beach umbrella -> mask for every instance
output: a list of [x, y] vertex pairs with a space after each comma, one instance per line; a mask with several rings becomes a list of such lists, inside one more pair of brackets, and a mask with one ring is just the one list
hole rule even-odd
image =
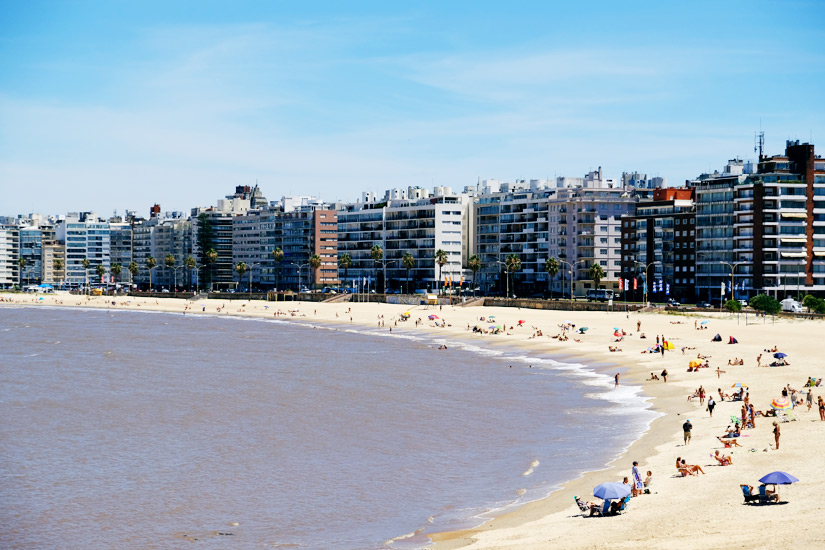
[[747, 388], [749, 387], [745, 384], [738, 382], [731, 386], [731, 388]]
[[499, 325], [492, 325], [487, 328], [492, 329], [497, 329], [501, 330], [503, 328]]
[[598, 498], [615, 500], [623, 498], [629, 495], [631, 492], [630, 486], [623, 483], [613, 482], [607, 482], [599, 485], [594, 488], [594, 495]]
[[519, 320], [518, 322], [519, 324], [523, 324], [527, 322], [524, 320]]
[[613, 327], [613, 330], [616, 331], [621, 331], [621, 328], [619, 327]]
[[573, 324], [572, 321], [568, 320], [564, 320], [563, 323], [564, 324]]
[[438, 319], [440, 318], [436, 315], [429, 315], [428, 318], [430, 320]]
[[490, 315], [489, 317], [488, 315], [488, 319], [495, 319], [495, 316], [494, 315]]
[[621, 337], [622, 335], [622, 333], [618, 331], [616, 331], [615, 333], [614, 331], [614, 336], [617, 337]]
[[760, 483], [778, 485], [776, 484], [785, 485], [790, 484], [799, 481], [799, 479], [792, 475], [782, 471], [776, 471], [766, 475], [759, 479]]
[[696, 367], [700, 365], [701, 365], [701, 361], [697, 360], [693, 360], [689, 362], [689, 367]]
[[589, 330], [589, 327], [580, 327], [579, 330], [582, 333], [587, 332], [585, 331]]
[[781, 358], [787, 357], [787, 354], [780, 352], [778, 352], [773, 354], [773, 356], [778, 359], [783, 359]]
[[699, 324], [704, 325], [710, 322], [709, 320], [704, 320], [706, 321], [703, 321]]
[[778, 410], [785, 410], [793, 408], [793, 404], [789, 399], [784, 397], [780, 397], [772, 400], [770, 405], [773, 409]]

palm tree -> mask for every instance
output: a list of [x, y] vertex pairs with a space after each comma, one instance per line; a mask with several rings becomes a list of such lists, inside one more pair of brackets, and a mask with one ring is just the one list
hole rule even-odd
[[471, 270], [473, 274], [473, 282], [472, 280], [473, 288], [473, 294], [475, 298], [475, 287], [476, 289], [475, 281], [476, 273], [480, 270], [482, 266], [482, 262], [480, 256], [473, 254], [468, 260], [468, 266]]
[[318, 277], [317, 276], [317, 271], [320, 267], [322, 263], [321, 257], [317, 254], [312, 254], [309, 259], [309, 265], [313, 271], [313, 289], [317, 289], [317, 285], [314, 281], [316, 281]]
[[183, 264], [187, 268], [188, 274], [188, 290], [191, 291], [192, 271], [197, 267], [197, 263], [195, 259], [191, 256], [187, 256], [184, 260]]
[[379, 263], [383, 258], [384, 254], [383, 249], [380, 245], [375, 244], [371, 247], [370, 254], [371, 258], [373, 259], [376, 270], [376, 285], [377, 287], [378, 275], [378, 267]]
[[149, 256], [145, 261], [145, 263], [149, 271], [150, 285], [150, 293], [152, 290], [152, 271], [155, 267], [157, 262], [155, 258], [151, 256]]
[[[175, 257], [169, 252], [164, 258], [164, 262], [167, 269], [173, 269], [176, 262]], [[175, 292], [177, 288], [176, 281], [176, 271], [173, 270], [174, 278], [173, 283], [174, 287], [171, 291]]]
[[339, 268], [343, 269], [344, 271], [343, 287], [346, 287], [346, 283], [347, 279], [348, 269], [352, 267], [352, 257], [348, 254], [342, 254], [338, 260], [338, 264]]
[[276, 276], [276, 281], [275, 288], [277, 292], [279, 286], [279, 282], [281, 266], [285, 256], [283, 251], [280, 247], [276, 247], [271, 253], [276, 264], [277, 271]]
[[118, 280], [120, 275], [122, 272], [122, 268], [121, 264], [117, 263], [113, 263], [110, 268], [110, 272], [114, 275], [116, 281]]
[[24, 278], [23, 280], [24, 270], [27, 264], [27, 260], [24, 258], [19, 258], [18, 262], [20, 269], [20, 275], [21, 287], [24, 283]]
[[106, 272], [106, 267], [102, 264], [97, 264], [96, 268], [95, 269], [97, 276], [102, 279]]
[[218, 258], [218, 252], [213, 248], [209, 248], [204, 255], [205, 262], [210, 265], [210, 273], [211, 271], [210, 280], [210, 290], [213, 284], [214, 274], [214, 265]]
[[84, 283], [88, 283], [88, 270], [91, 264], [90, 260], [88, 258], [84, 258], [81, 263], [84, 269]]
[[550, 283], [551, 297], [552, 299], [552, 281], [555, 276], [559, 273], [560, 269], [560, 265], [557, 259], [552, 257], [546, 259], [544, 266], [544, 269], [548, 274], [550, 278], [549, 285]]
[[415, 259], [411, 253], [406, 252], [403, 256], [401, 261], [402, 265], [406, 270], [407, 278], [407, 294], [410, 294], [410, 270], [415, 267]]
[[239, 286], [241, 282], [242, 284], [242, 279], [243, 275], [247, 272], [248, 268], [247, 266], [248, 265], [243, 262], [238, 262], [234, 267], [235, 271], [238, 273], [239, 277]]
[[439, 268], [439, 277], [438, 275], [439, 286], [441, 286], [441, 272], [443, 267], [448, 261], [448, 256], [447, 252], [442, 249], [438, 249], [435, 253], [434, 259]]
[[594, 281], [595, 289], [598, 289], [600, 281], [605, 277], [605, 273], [603, 269], [600, 264], [594, 262], [591, 266], [589, 270], [589, 274], [590, 278]]
[[127, 269], [130, 273], [131, 276], [130, 281], [130, 288], [133, 283], [134, 278], [139, 271], [139, 266], [137, 262], [136, 261], [132, 261], [128, 264]]
[[[521, 262], [520, 258], [516, 255], [511, 253], [505, 259], [505, 265], [507, 269], [507, 295], [509, 299], [509, 275], [518, 271], [521, 269]], [[515, 296], [515, 288], [513, 293]], [[515, 285], [515, 279], [514, 281], [514, 287]]]

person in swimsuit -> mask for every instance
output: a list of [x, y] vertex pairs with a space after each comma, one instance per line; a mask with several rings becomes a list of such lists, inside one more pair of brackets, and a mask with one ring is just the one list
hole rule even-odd
[[779, 447], [780, 433], [780, 428], [777, 422], [773, 422], [774, 429], [773, 431], [775, 439], [776, 448], [778, 451]]

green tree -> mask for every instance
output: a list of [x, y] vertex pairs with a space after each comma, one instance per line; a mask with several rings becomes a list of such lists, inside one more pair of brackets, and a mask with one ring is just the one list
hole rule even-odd
[[775, 314], [781, 310], [781, 305], [779, 301], [769, 295], [763, 294], [759, 294], [750, 299], [749, 303], [752, 308], [759, 311], [762, 311], [767, 314]]
[[[201, 265], [205, 265], [209, 264], [211, 266], [217, 260], [217, 255], [211, 263], [207, 259], [209, 252], [215, 250], [215, 231], [209, 216], [205, 213], [201, 213], [197, 218], [197, 229], [196, 246], [198, 253], [198, 260]], [[205, 270], [203, 275], [205, 282], [211, 286], [214, 275], [213, 269]]]
[[64, 262], [63, 260], [58, 258], [53, 260], [53, 269], [56, 271], [62, 271], [64, 266]]
[[825, 301], [819, 298], [810, 295], [806, 295], [802, 301], [803, 306], [807, 308], [809, 312], [821, 313], [825, 313]]
[[352, 266], [352, 259], [350, 255], [345, 253], [340, 256], [338, 260], [338, 265], [340, 269], [343, 269], [344, 273], [343, 283], [341, 286], [345, 287], [347, 279], [348, 271]]
[[285, 257], [283, 250], [280, 247], [276, 247], [271, 253], [274, 260], [276, 264], [276, 291], [279, 287], [279, 283], [281, 268], [282, 263]]
[[371, 248], [370, 255], [373, 260], [376, 271], [376, 287], [379, 278], [378, 275], [379, 272], [378, 268], [379, 264], [384, 256], [384, 252], [382, 247], [378, 244], [374, 244]]
[[183, 264], [187, 269], [188, 278], [187, 276], [188, 285], [188, 290], [191, 291], [192, 273], [197, 267], [197, 263], [195, 259], [191, 256], [187, 256], [184, 260]]
[[[508, 299], [510, 296], [510, 284], [509, 286], [510, 275], [520, 271], [521, 267], [522, 267], [521, 260], [516, 254], [511, 253], [505, 257], [505, 264], [507, 272], [507, 286], [506, 290]], [[515, 288], [513, 288], [513, 295], [515, 295]], [[515, 287], [515, 278], [513, 281]]]
[[737, 300], [728, 300], [724, 306], [728, 311], [733, 312], [740, 312], [742, 308], [741, 303]]
[[473, 274], [472, 284], [473, 286], [473, 294], [475, 297], [475, 291], [476, 285], [475, 280], [477, 272], [481, 269], [482, 265], [482, 260], [477, 254], [473, 254], [468, 260], [468, 266]]
[[204, 263], [210, 266], [209, 273], [209, 280], [205, 281], [210, 285], [210, 291], [211, 287], [214, 273], [214, 265], [218, 258], [218, 253], [214, 248], [210, 248], [205, 252], [204, 257]]
[[174, 288], [171, 290], [175, 293], [177, 289], [176, 272], [172, 269], [174, 269], [176, 262], [175, 257], [169, 252], [164, 258], [164, 263], [167, 269], [173, 270], [173, 278], [174, 276], [173, 282]]
[[[239, 287], [242, 282], [243, 276], [248, 270], [247, 264], [243, 262], [237, 262], [234, 267], [235, 271], [238, 273], [239, 279]], [[250, 287], [251, 289], [251, 284]]]
[[134, 278], [139, 271], [139, 266], [137, 262], [133, 260], [128, 264], [127, 269], [130, 273], [131, 277], [130, 281], [130, 285], [131, 285], [134, 279]]
[[27, 260], [25, 258], [21, 258], [18, 260], [18, 264], [20, 268], [20, 278], [21, 284], [24, 284], [24, 270], [27, 264]]
[[442, 249], [438, 249], [435, 253], [434, 258], [436, 264], [438, 265], [439, 269], [438, 281], [439, 287], [443, 289], [442, 272], [443, 266], [448, 263], [448, 256], [447, 252]]
[[317, 271], [320, 267], [322, 263], [321, 257], [317, 254], [310, 255], [309, 262], [310, 266], [313, 272], [313, 283], [312, 288], [317, 289], [315, 282], [318, 278], [317, 275]]
[[605, 277], [605, 271], [599, 263], [595, 262], [590, 266], [589, 272], [589, 276], [594, 282], [595, 289], [599, 288], [600, 281]]
[[410, 294], [410, 271], [414, 268], [416, 263], [415, 259], [411, 253], [405, 252], [401, 259], [402, 266], [406, 271], [407, 286], [406, 291], [407, 294]]
[[111, 273], [115, 276], [116, 282], [122, 272], [122, 265], [118, 263], [113, 263], [110, 268]]
[[81, 263], [84, 269], [84, 283], [87, 283], [89, 278], [88, 270], [91, 265], [91, 261], [87, 258], [84, 258]]
[[548, 273], [550, 280], [551, 298], [552, 296], [552, 281], [557, 274], [559, 273], [560, 269], [560, 265], [558, 259], [551, 257], [546, 259], [544, 266], [544, 270]]
[[97, 277], [98, 275], [98, 280], [104, 276], [106, 272], [106, 267], [102, 264], [97, 264], [95, 270]]
[[149, 256], [145, 261], [146, 266], [149, 271], [150, 287], [149, 286], [150, 293], [152, 290], [152, 270], [156, 267], [157, 263], [156, 259], [152, 256]]

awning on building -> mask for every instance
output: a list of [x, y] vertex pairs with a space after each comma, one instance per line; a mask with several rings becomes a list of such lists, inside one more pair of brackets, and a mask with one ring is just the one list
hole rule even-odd
[[825, 250], [814, 250], [813, 252], [816, 257], [825, 257]]
[[806, 212], [781, 211], [780, 214], [783, 217], [787, 218], [804, 219], [808, 216]]
[[781, 257], [786, 258], [804, 258], [806, 257], [806, 253], [804, 252], [781, 252]]
[[782, 237], [781, 236], [780, 241], [784, 243], [806, 243], [808, 238], [804, 237]]

